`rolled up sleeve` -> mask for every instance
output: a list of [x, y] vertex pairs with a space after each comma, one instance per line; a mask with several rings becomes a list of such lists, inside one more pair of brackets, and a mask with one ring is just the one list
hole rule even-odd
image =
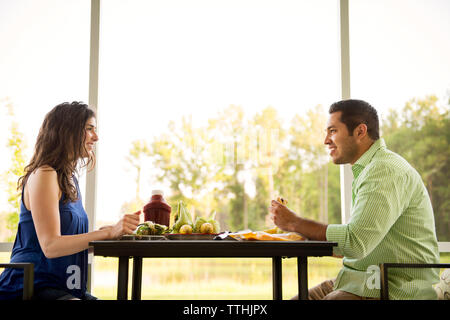
[[333, 247], [333, 253], [336, 255], [340, 256], [344, 255], [344, 251], [343, 249], [345, 245], [347, 234], [347, 225], [334, 224], [330, 224], [327, 228], [326, 233], [326, 237], [327, 241], [334, 242], [338, 243], [337, 247]]

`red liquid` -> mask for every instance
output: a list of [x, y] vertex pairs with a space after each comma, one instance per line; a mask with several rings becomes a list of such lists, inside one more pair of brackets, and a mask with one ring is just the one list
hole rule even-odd
[[145, 205], [143, 210], [144, 212], [144, 217], [145, 221], [152, 221], [157, 224], [166, 225], [168, 228], [170, 223], [170, 218], [171, 208], [166, 202], [162, 196], [163, 195], [152, 195], [150, 202]]

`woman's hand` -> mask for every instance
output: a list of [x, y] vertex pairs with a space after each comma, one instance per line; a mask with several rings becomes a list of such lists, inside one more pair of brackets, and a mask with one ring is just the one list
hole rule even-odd
[[119, 238], [123, 235], [130, 234], [132, 234], [139, 224], [140, 220], [140, 218], [141, 210], [131, 214], [126, 214], [120, 219], [118, 223], [114, 225], [109, 227], [105, 227], [109, 233], [109, 239], [115, 239]]

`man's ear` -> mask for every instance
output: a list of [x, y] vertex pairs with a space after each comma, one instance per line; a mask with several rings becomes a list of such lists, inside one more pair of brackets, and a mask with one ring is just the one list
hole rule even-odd
[[367, 136], [367, 125], [363, 123], [360, 123], [354, 130], [354, 136], [361, 139]]

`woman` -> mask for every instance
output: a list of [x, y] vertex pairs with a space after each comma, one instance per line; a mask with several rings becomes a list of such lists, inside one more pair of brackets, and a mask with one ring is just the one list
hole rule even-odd
[[[95, 113], [86, 104], [75, 102], [60, 104], [51, 110], [46, 116], [38, 135], [33, 157], [25, 169], [24, 175], [18, 180], [18, 190], [22, 191], [22, 196], [19, 225], [11, 256], [11, 262], [34, 262], [34, 291], [36, 299], [96, 299], [86, 292], [88, 256], [88, 245], [90, 241], [116, 238], [133, 232], [139, 223], [139, 212], [125, 215], [118, 223], [112, 226], [103, 227], [96, 231], [88, 232], [88, 218], [83, 207], [77, 178], [74, 176], [78, 168], [86, 166], [91, 170], [95, 164], [94, 145], [98, 140]], [[20, 298], [22, 294], [23, 278], [23, 270], [10, 268], [5, 270], [0, 276], [0, 298]]]

